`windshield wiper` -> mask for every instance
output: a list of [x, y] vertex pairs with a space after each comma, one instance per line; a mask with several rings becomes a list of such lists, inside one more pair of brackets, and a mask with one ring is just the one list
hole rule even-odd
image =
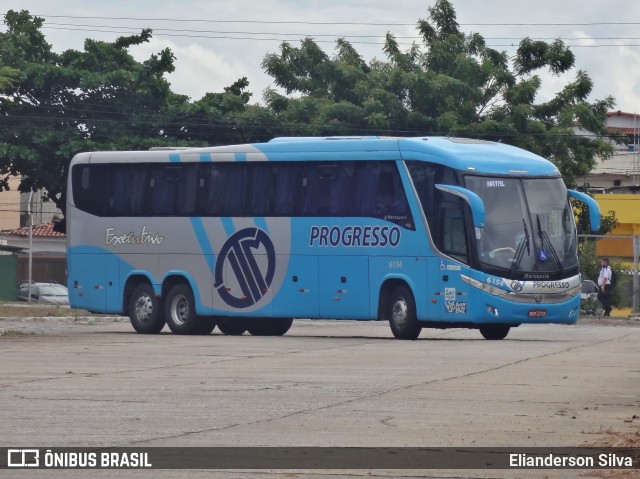
[[530, 257], [530, 239], [527, 225], [525, 220], [523, 217], [524, 237], [519, 243], [515, 253], [514, 259], [511, 266], [510, 271], [510, 276], [513, 275], [518, 268], [523, 259], [525, 246]]
[[[548, 251], [560, 269], [560, 273], [564, 273], [564, 269], [561, 261], [546, 231], [542, 230], [539, 215], [536, 215], [538, 232], [540, 239], [543, 253], [546, 245]], [[539, 260], [542, 258], [538, 258]]]

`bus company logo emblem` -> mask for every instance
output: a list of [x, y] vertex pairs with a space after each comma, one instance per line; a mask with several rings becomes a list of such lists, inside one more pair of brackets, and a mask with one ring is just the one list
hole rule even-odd
[[523, 289], [523, 284], [518, 281], [512, 281], [510, 287], [511, 285], [512, 290], [516, 292], [521, 292]]
[[[275, 271], [275, 248], [267, 233], [260, 229], [254, 227], [243, 229], [233, 234], [224, 244], [216, 260], [215, 271], [215, 281], [214, 285], [223, 301], [230, 306], [236, 308], [247, 308], [257, 303], [267, 292], [273, 280]], [[228, 263], [239, 287], [237, 292], [224, 281], [230, 279], [224, 277], [224, 263]], [[264, 253], [261, 258], [255, 254], [262, 249]]]

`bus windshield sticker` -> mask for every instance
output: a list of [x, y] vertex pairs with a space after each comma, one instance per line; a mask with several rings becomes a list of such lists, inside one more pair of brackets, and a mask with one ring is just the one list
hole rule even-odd
[[500, 180], [487, 180], [487, 182], [486, 183], [488, 188], [495, 188], [500, 187], [498, 188], [506, 187], [504, 181]]
[[467, 310], [467, 302], [462, 302], [448, 301], [447, 300], [446, 305], [447, 312], [451, 313], [460, 314], [466, 314]]

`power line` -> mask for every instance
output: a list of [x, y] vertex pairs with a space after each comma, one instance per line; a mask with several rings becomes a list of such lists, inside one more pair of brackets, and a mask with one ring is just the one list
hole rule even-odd
[[[225, 40], [268, 41], [287, 42], [292, 40], [288, 38], [268, 37], [254, 37], [219, 35], [213, 35], [177, 33], [161, 33], [154, 32], [154, 36], [159, 37], [172, 37], [195, 38]], [[114, 30], [97, 30], [94, 28], [82, 28], [56, 27], [43, 25], [43, 28], [58, 30], [73, 31], [83, 31], [95, 33], [104, 33], [127, 34], [139, 32], [141, 29], [135, 30], [120, 31]], [[587, 45], [571, 44], [566, 46], [573, 48], [619, 47], [639, 47], [640, 43], [612, 43], [610, 44], [597, 44]], [[371, 42], [363, 41], [350, 41], [351, 44], [385, 45], [385, 41], [375, 41]], [[316, 40], [313, 34], [301, 35], [300, 41], [303, 38], [312, 38], [317, 43], [335, 43], [335, 40]], [[512, 47], [517, 46], [517, 43], [506, 43], [504, 44], [487, 44], [487, 47], [497, 48]], [[298, 35], [294, 34], [247, 33], [253, 35]], [[336, 38], [351, 38], [347, 35], [344, 36], [324, 34], [320, 36], [335, 36]], [[574, 41], [590, 41], [595, 39], [589, 38], [575, 38]], [[410, 46], [414, 43], [408, 43], [398, 42], [399, 45], [406, 46]], [[629, 37], [628, 40], [639, 40], [640, 38], [636, 37]], [[614, 37], [602, 38], [605, 39], [618, 39]], [[621, 37], [620, 41], [628, 38]], [[117, 28], [130, 28], [128, 27], [114, 27]], [[411, 37], [401, 37], [404, 38], [413, 38]], [[366, 37], [374, 37], [372, 36], [363, 36]]]
[[[225, 20], [174, 18], [152, 17], [123, 17], [101, 16], [56, 15], [45, 15], [33, 14], [33, 16], [45, 18], [62, 18], [85, 19], [114, 20], [139, 21], [151, 22], [156, 21], [178, 22], [221, 23], [223, 24], [227, 23], [232, 24], [236, 23], [249, 24], [263, 24], [286, 25], [292, 24], [303, 25], [343, 25], [366, 26], [415, 26], [418, 22], [406, 23], [380, 22], [347, 22], [325, 21], [286, 21], [282, 20], [278, 21], [266, 20]], [[625, 25], [629, 26], [640, 25], [640, 22], [621, 22], [546, 22], [542, 23], [536, 22], [509, 22], [505, 23], [489, 22], [465, 23], [459, 23], [460, 26], [608, 26]]]
[[[153, 35], [168, 35], [172, 33], [199, 34], [234, 35], [274, 35], [304, 37], [360, 38], [379, 38], [381, 34], [369, 34], [317, 33], [299, 32], [291, 33], [281, 32], [277, 33], [261, 31], [261, 32], [252, 31], [204, 30], [184, 29], [162, 28], [153, 28]], [[58, 27], [74, 27], [69, 29], [83, 28], [126, 29], [134, 34], [141, 31], [142, 27], [127, 26], [80, 24], [49, 22], [42, 26], [46, 28], [66, 30]], [[640, 40], [640, 37], [560, 37], [528, 37], [533, 40], [550, 41], [557, 40], [577, 41], [598, 40]], [[521, 40], [523, 37], [502, 37], [484, 36], [484, 40]], [[419, 35], [404, 36], [400, 35], [394, 35], [394, 39], [415, 40], [423, 40], [424, 38]], [[121, 33], [126, 33], [112, 30], [106, 30], [106, 32]]]

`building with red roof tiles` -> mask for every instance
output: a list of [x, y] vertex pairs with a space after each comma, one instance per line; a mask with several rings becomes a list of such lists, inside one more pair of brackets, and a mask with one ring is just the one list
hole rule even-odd
[[[58, 256], [62, 255], [66, 255], [66, 234], [53, 231], [53, 223], [32, 226], [32, 245], [34, 254], [46, 254]], [[7, 246], [18, 247], [28, 250], [29, 246], [29, 227], [25, 226], [19, 228], [0, 231], [0, 238]]]

